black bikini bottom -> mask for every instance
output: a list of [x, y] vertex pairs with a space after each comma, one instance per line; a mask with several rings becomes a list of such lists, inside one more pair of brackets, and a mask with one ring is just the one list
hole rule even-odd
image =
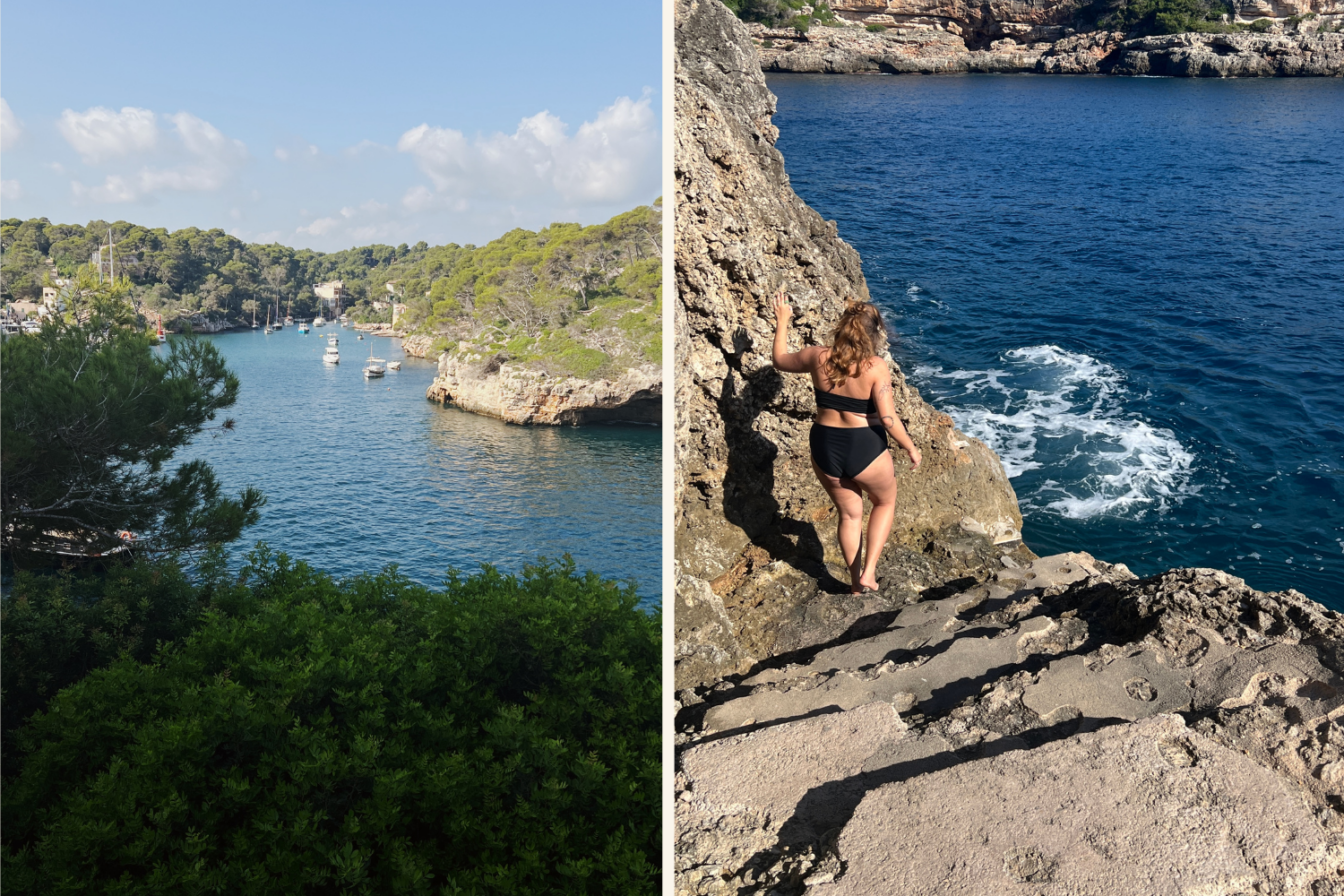
[[814, 422], [809, 435], [811, 455], [818, 467], [828, 475], [840, 478], [852, 478], [860, 474], [889, 447], [884, 428], [876, 425], [849, 428], [828, 426]]

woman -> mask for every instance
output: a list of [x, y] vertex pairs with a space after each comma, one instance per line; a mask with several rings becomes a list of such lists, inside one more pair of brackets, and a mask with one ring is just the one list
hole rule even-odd
[[[788, 327], [792, 311], [782, 286], [772, 300], [776, 321], [772, 360], [777, 371], [811, 374], [817, 400], [817, 417], [809, 436], [813, 469], [839, 511], [838, 540], [851, 577], [851, 592], [857, 594], [877, 590], [876, 565], [892, 525], [897, 488], [892, 457], [888, 452], [887, 434], [908, 453], [913, 470], [921, 464], [921, 456], [895, 412], [889, 367], [880, 354], [886, 347], [886, 331], [878, 308], [867, 302], [850, 302], [838, 323], [830, 347], [809, 346], [794, 354], [788, 351]], [[868, 550], [865, 563], [862, 550], [863, 493], [867, 494], [872, 504], [867, 533]]]

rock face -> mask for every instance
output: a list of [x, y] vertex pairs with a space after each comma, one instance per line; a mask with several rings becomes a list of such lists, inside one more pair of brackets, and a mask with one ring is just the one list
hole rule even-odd
[[[967, 46], [987, 50], [993, 41], [1008, 38], [1020, 44], [1044, 40], [1056, 40], [1071, 32], [1088, 5], [1080, 0], [989, 0], [978, 5], [959, 0], [835, 0], [829, 5], [840, 17], [850, 22], [894, 28], [924, 28], [945, 31], [965, 38]], [[1233, 21], [1244, 22], [1265, 18], [1276, 20], [1312, 15], [1316, 19], [1344, 15], [1344, 3], [1339, 0], [1232, 0]], [[1308, 20], [1308, 29], [1313, 30], [1321, 23]], [[1295, 21], [1290, 27], [1303, 24]]]
[[1144, 581], [1082, 553], [1036, 559], [957, 594], [871, 615], [867, 634], [823, 641], [711, 687], [679, 693], [678, 894], [796, 892], [827, 882], [827, 893], [921, 893], [1052, 892], [1085, 894], [1338, 893], [1344, 863], [1344, 618], [1292, 591], [1266, 595], [1216, 570], [1175, 570]]
[[[1068, 74], [1160, 75], [1195, 77], [1341, 76], [1344, 72], [1344, 34], [1315, 32], [1264, 34], [1246, 32], [1227, 34], [1183, 34], [1125, 40], [1120, 32], [1073, 33], [1072, 29], [1035, 20], [1007, 21], [978, 18], [969, 12], [962, 26], [952, 19], [935, 26], [894, 27], [879, 33], [853, 28], [814, 27], [804, 36], [791, 29], [769, 29], [753, 25], [763, 69], [768, 72], [823, 73], [926, 73], [979, 72]], [[982, 37], [973, 41], [963, 36], [965, 28]], [[1052, 5], [1040, 6], [1045, 19]], [[975, 10], [992, 12], [992, 5]]]
[[435, 338], [431, 336], [408, 336], [401, 339], [401, 346], [405, 354], [419, 358], [427, 358], [432, 350]]
[[568, 425], [621, 422], [656, 423], [661, 421], [662, 375], [658, 366], [646, 365], [631, 369], [616, 380], [548, 376], [544, 373], [524, 366], [512, 365], [464, 351], [440, 355], [438, 375], [427, 391], [426, 398], [445, 404], [451, 403], [471, 412], [492, 416], [513, 423]]
[[[774, 108], [745, 28], [718, 1], [682, 0], [677, 5], [675, 168], [677, 196], [676, 269], [676, 526], [678, 585], [678, 652], [697, 659], [679, 668], [714, 677], [770, 650], [783, 632], [752, 634], [733, 620], [746, 614], [753, 582], [797, 582], [799, 599], [828, 578], [824, 563], [839, 562], [833, 506], [811, 471], [807, 433], [815, 414], [809, 378], [782, 375], [772, 369], [773, 315], [768, 306], [774, 286], [784, 284], [794, 303], [793, 346], [827, 342], [847, 298], [869, 298], [856, 252], [839, 238], [834, 222], [825, 222], [793, 193], [774, 142], [777, 132], [769, 121]], [[950, 418], [926, 404], [898, 370], [894, 377], [896, 408], [925, 460], [913, 473], [902, 453], [897, 459], [899, 494], [890, 550], [923, 551], [939, 533], [961, 525], [998, 543], [1016, 543], [1022, 524], [1015, 497], [997, 457], [983, 444], [956, 431]], [[772, 618], [792, 614], [781, 606]]]

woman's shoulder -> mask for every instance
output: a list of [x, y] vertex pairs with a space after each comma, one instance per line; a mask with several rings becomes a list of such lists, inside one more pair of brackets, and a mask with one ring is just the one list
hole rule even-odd
[[890, 375], [890, 368], [885, 358], [881, 356], [871, 356], [862, 363], [862, 370], [861, 375], [866, 378], [871, 378], [884, 381], [889, 379]]

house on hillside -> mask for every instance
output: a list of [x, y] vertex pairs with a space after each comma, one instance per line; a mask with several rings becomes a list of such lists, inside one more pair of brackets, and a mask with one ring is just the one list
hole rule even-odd
[[337, 280], [320, 283], [313, 286], [314, 293], [323, 306], [330, 309], [333, 317], [339, 314], [340, 310], [344, 305], [346, 294], [343, 281]]

